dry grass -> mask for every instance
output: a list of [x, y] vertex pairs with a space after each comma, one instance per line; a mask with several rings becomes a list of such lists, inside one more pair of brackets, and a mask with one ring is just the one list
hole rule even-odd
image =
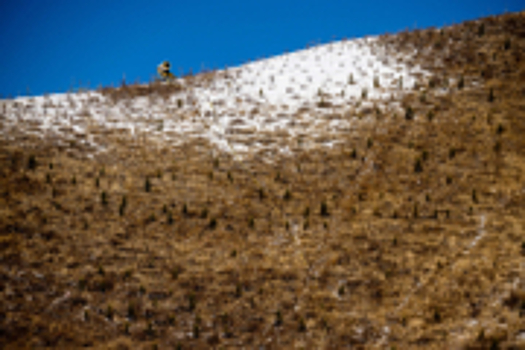
[[[333, 148], [302, 152], [298, 147], [294, 156], [266, 164], [258, 155], [241, 163], [224, 154], [212, 158], [209, 145], [201, 141], [169, 149], [145, 139], [138, 143], [122, 140], [109, 152], [92, 159], [28, 136], [16, 143], [0, 142], [0, 223], [1, 253], [0, 344], [9, 348], [43, 346], [65, 348], [88, 346], [107, 348], [229, 348], [264, 346], [268, 348], [341, 348], [345, 346], [412, 348], [518, 348], [523, 345], [524, 290], [525, 194], [522, 189], [525, 173], [525, 74], [523, 30], [524, 13], [489, 18], [436, 31], [419, 31], [382, 38], [395, 48], [420, 47], [418, 60], [429, 65], [433, 55], [450, 50], [442, 69], [436, 68], [433, 82], [405, 98], [403, 105], [413, 109], [414, 118], [377, 114], [375, 123], [349, 133], [344, 143]], [[117, 99], [170, 93], [177, 85], [128, 86], [104, 92]], [[448, 94], [438, 93], [441, 85], [463, 75], [464, 87], [454, 86]], [[484, 34], [479, 36], [479, 24], [484, 22]], [[491, 88], [495, 99], [488, 100]]]

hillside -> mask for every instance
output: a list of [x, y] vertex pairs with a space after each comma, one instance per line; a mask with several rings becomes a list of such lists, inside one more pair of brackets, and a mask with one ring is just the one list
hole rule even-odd
[[516, 349], [525, 345], [525, 12], [471, 21], [448, 27], [334, 42], [224, 70], [182, 77], [173, 84], [126, 85], [94, 91], [0, 101], [0, 258], [0, 343], [4, 348], [54, 347], [218, 349], [252, 347], [272, 349], [407, 348]]

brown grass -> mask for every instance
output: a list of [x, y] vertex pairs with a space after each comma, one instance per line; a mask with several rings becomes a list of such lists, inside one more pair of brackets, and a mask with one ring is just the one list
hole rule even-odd
[[[416, 60], [427, 64], [446, 47], [450, 48], [444, 69], [436, 69], [434, 87], [426, 86], [424, 102], [417, 90], [403, 102], [414, 110], [414, 119], [380, 115], [374, 125], [349, 133], [346, 142], [332, 149], [320, 148], [267, 164], [257, 155], [241, 163], [224, 154], [212, 158], [204, 141], [169, 149], [145, 139], [139, 145], [126, 140], [114, 145], [113, 151], [90, 159], [28, 136], [16, 143], [0, 140], [0, 245], [1, 253], [0, 344], [5, 348], [46, 347], [145, 348], [238, 348], [242, 347], [336, 349], [345, 347], [446, 348], [518, 348], [523, 346], [524, 287], [525, 197], [523, 190], [525, 163], [524, 45], [524, 13], [517, 13], [465, 23], [436, 32], [424, 30], [382, 38], [400, 51], [413, 45], [422, 49]], [[172, 93], [179, 86], [128, 86], [103, 92], [116, 99]], [[444, 78], [464, 76], [465, 86], [444, 95], [437, 94]], [[485, 35], [478, 36], [478, 24], [485, 23]], [[512, 40], [509, 50], [504, 49], [505, 38]], [[490, 103], [487, 98], [492, 87], [495, 97]], [[31, 155], [37, 162], [30, 170]], [[146, 192], [146, 178], [152, 187]]]

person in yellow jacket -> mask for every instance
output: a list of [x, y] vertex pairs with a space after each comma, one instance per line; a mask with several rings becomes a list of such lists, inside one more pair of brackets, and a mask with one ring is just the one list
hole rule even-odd
[[176, 78], [175, 77], [171, 72], [170, 70], [171, 66], [169, 62], [167, 61], [163, 61], [157, 68], [158, 75], [160, 76], [161, 80], [166, 81], [172, 80]]

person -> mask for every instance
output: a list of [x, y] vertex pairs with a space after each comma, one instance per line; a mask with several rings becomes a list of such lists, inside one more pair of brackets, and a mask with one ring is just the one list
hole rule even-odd
[[170, 67], [171, 67], [170, 63], [168, 61], [164, 61], [157, 67], [157, 71], [162, 81], [163, 80], [164, 81], [174, 79], [175, 77], [170, 71]]

